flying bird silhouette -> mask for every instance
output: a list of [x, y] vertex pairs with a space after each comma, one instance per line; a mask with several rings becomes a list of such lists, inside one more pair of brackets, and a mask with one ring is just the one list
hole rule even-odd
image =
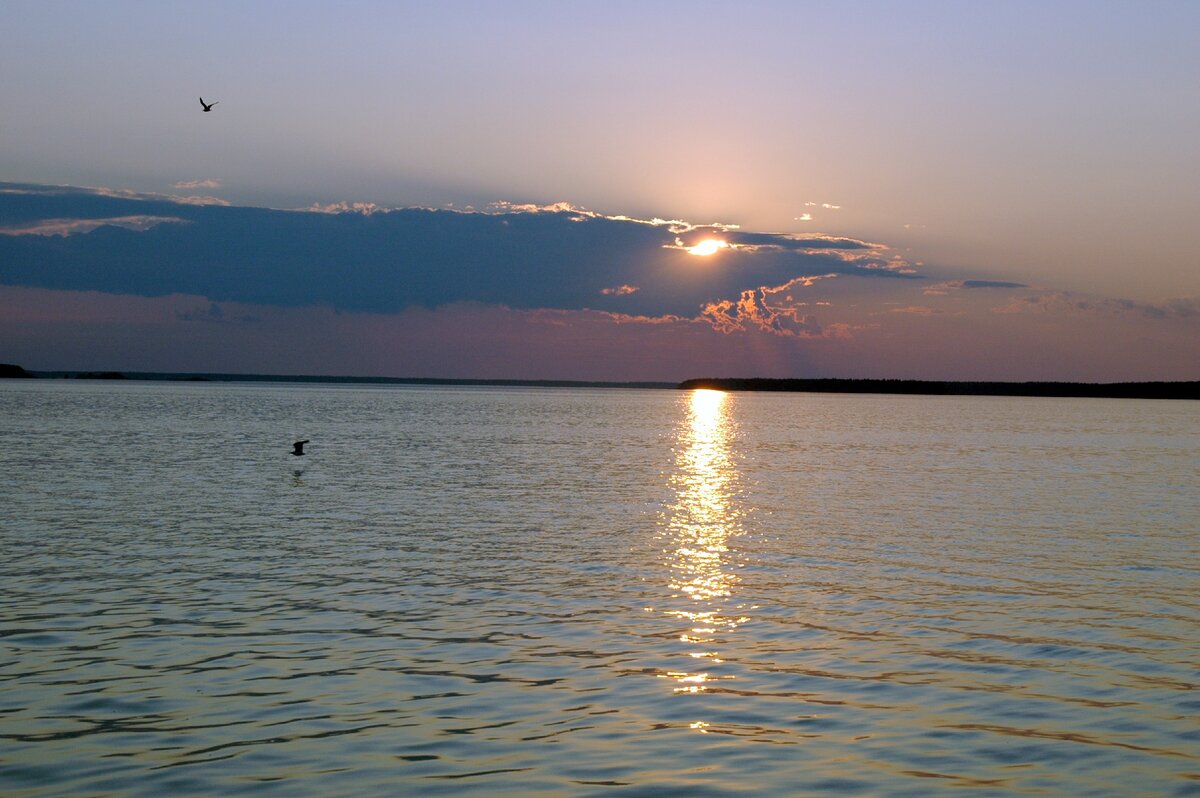
[[298, 441], [293, 444], [293, 451], [290, 453], [295, 456], [302, 456], [305, 454], [303, 450], [303, 445], [310, 442], [307, 439], [302, 441]]
[[215, 101], [212, 103], [205, 103], [202, 97], [199, 98], [201, 104], [203, 107], [203, 112], [210, 112], [215, 105], [219, 103], [219, 101]]

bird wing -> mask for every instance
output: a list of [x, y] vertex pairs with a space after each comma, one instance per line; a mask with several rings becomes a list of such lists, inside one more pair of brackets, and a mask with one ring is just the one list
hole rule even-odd
[[208, 107], [207, 106], [207, 104], [205, 104], [202, 97], [200, 97], [199, 100], [202, 106]]

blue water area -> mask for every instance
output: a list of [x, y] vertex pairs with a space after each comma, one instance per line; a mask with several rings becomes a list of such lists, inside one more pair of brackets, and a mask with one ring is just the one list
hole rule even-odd
[[[6, 796], [411, 795], [1015, 795], [1166, 796], [1200, 794], [1196, 653], [1200, 644], [1200, 403], [1120, 400], [722, 393], [702, 391], [28, 381], [0, 383], [0, 792]], [[292, 441], [307, 439], [304, 457], [291, 456]]]

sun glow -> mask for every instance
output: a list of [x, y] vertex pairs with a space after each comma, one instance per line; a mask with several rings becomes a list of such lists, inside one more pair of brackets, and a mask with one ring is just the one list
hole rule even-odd
[[722, 249], [728, 248], [730, 245], [725, 241], [718, 239], [706, 239], [694, 245], [686, 248], [686, 251], [693, 255], [702, 256], [709, 256], [713, 255]]

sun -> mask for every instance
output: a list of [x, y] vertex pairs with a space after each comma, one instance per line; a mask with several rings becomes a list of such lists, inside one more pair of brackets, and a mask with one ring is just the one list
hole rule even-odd
[[715, 239], [705, 239], [694, 245], [686, 248], [686, 251], [693, 255], [702, 256], [709, 256], [713, 255], [720, 250], [730, 246], [726, 241]]

